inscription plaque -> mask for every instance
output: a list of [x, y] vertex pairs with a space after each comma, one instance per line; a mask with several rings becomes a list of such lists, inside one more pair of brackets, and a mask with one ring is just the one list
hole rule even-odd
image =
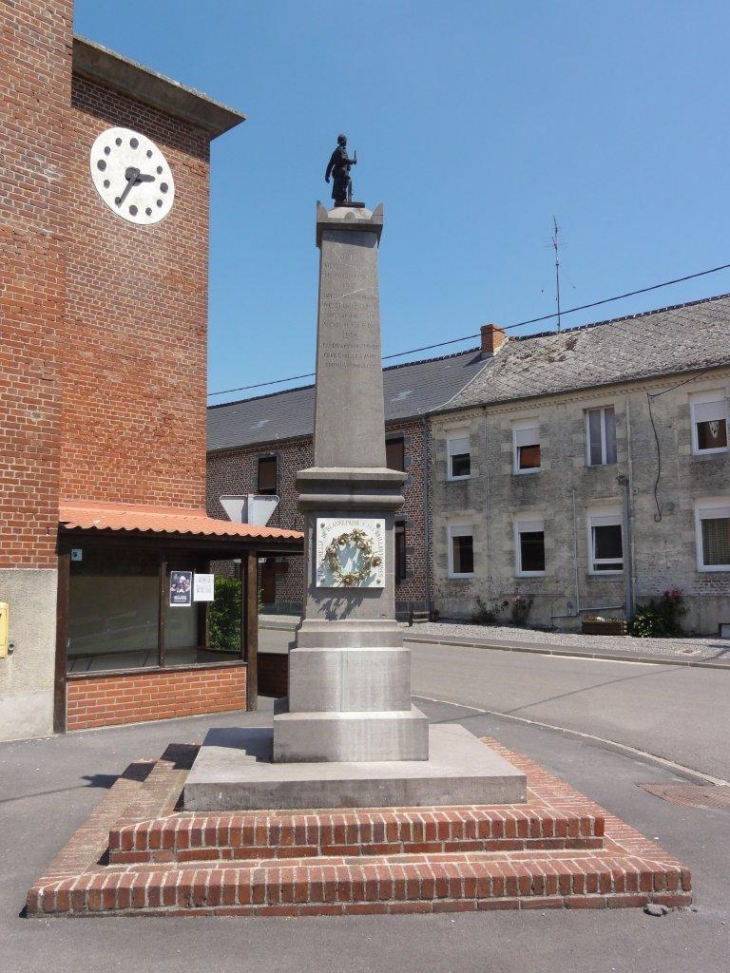
[[383, 588], [385, 584], [385, 520], [374, 518], [316, 518], [316, 586], [330, 588]]

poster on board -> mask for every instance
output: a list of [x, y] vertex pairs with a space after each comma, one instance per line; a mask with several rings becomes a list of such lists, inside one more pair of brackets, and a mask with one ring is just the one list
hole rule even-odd
[[193, 593], [193, 600], [197, 602], [214, 600], [214, 584], [215, 574], [204, 574], [195, 572], [194, 576]]
[[192, 571], [173, 571], [170, 572], [170, 599], [169, 603], [171, 607], [189, 607], [192, 603]]

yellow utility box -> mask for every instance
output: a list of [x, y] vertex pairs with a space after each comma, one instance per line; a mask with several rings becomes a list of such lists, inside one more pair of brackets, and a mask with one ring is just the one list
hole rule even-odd
[[0, 602], [0, 658], [9, 656], [9, 607], [8, 603]]

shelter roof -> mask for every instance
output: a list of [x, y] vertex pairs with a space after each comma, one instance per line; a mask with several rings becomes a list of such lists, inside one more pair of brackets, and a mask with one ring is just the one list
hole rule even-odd
[[301, 532], [293, 530], [229, 522], [208, 517], [204, 509], [160, 507], [131, 504], [61, 502], [59, 509], [59, 522], [66, 530], [83, 530], [129, 532], [142, 532], [158, 534], [191, 535], [199, 537], [242, 539], [249, 541], [300, 541], [304, 538]]

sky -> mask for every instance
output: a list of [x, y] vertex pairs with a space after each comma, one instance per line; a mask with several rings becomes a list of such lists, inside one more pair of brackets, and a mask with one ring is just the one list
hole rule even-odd
[[[319, 257], [315, 242], [315, 202], [332, 203], [323, 172], [341, 131], [359, 158], [353, 173], [354, 197], [372, 209], [382, 201], [386, 217], [379, 258], [383, 355], [392, 355], [466, 337], [465, 341], [388, 360], [389, 365], [474, 348], [481, 324], [513, 325], [557, 310], [553, 218], [558, 224], [561, 306], [565, 310], [730, 263], [728, 238], [730, 138], [730, 5], [724, 0], [441, 0], [366, 0], [340, 5], [317, 0], [162, 0], [129, 8], [115, 0], [75, 0], [75, 32], [247, 114], [247, 121], [213, 142], [211, 164], [209, 347], [210, 405], [309, 383], [313, 379], [245, 388], [314, 372]], [[562, 317], [563, 329], [730, 292], [730, 269]], [[512, 335], [555, 329], [555, 319], [510, 330]]]

